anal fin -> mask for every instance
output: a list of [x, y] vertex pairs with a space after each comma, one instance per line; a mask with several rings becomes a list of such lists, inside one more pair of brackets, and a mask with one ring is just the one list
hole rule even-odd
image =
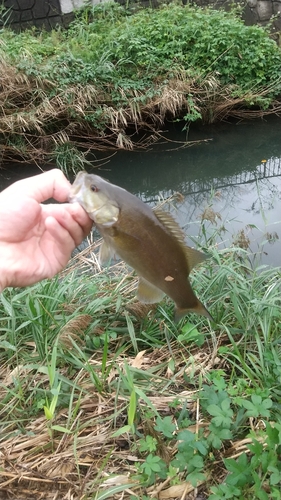
[[142, 277], [139, 277], [139, 280], [137, 294], [138, 301], [149, 304], [154, 303], [161, 301], [164, 295], [165, 295], [163, 291], [153, 285]]

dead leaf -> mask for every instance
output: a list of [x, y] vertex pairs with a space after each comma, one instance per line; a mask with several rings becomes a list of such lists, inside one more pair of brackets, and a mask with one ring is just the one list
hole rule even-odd
[[144, 359], [144, 355], [146, 351], [147, 350], [142, 350], [144, 351], [140, 351], [135, 358], [136, 359], [133, 359], [131, 363], [130, 363], [132, 367], [139, 368], [139, 370], [142, 366], [145, 360]]

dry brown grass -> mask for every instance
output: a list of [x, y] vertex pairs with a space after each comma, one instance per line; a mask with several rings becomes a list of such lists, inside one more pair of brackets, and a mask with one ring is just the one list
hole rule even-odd
[[[212, 368], [226, 369], [226, 363], [217, 353], [218, 347], [227, 343], [227, 338], [222, 334], [204, 343], [203, 348], [194, 347], [185, 352], [176, 340], [160, 348], [146, 349], [132, 355], [128, 349], [116, 356], [123, 339], [111, 340], [107, 363], [110, 368], [104, 380], [102, 370], [103, 349], [94, 350], [88, 360], [87, 365], [68, 372], [68, 366], [60, 367], [60, 374], [71, 379], [73, 386], [73, 393], [70, 407], [58, 410], [52, 422], [48, 422], [43, 411], [26, 420], [24, 413], [11, 414], [10, 409], [16, 407], [15, 401], [10, 399], [8, 404], [1, 409], [2, 432], [0, 438], [0, 497], [18, 500], [44, 499], [67, 500], [79, 500], [94, 499], [103, 494], [102, 498], [120, 499], [141, 498], [145, 493], [149, 498], [181, 500], [185, 499], [208, 498], [209, 484], [215, 479], [220, 482], [225, 475], [222, 459], [226, 457], [236, 457], [246, 450], [249, 440], [233, 440], [214, 455], [206, 480], [195, 488], [178, 473], [177, 485], [171, 479], [161, 480], [147, 488], [143, 488], [135, 476], [138, 471], [137, 463], [143, 463], [143, 458], [138, 449], [138, 435], [125, 432], [116, 437], [115, 432], [127, 424], [127, 413], [130, 395], [120, 391], [120, 374], [126, 374], [126, 365], [148, 376], [145, 393], [154, 409], [161, 417], [172, 416], [184, 407], [188, 408], [190, 418], [196, 422], [187, 429], [196, 433], [203, 428], [207, 434], [209, 422], [203, 417], [200, 406], [200, 388], [187, 386], [186, 377], [200, 377], [203, 381]], [[27, 392], [34, 387], [43, 388], [48, 385], [48, 376], [30, 366], [19, 365], [13, 369], [7, 363], [0, 369], [0, 401], [10, 396], [18, 379]], [[136, 428], [140, 434], [154, 436], [158, 442], [158, 454], [169, 464], [176, 452], [176, 439], [165, 443], [154, 429], [154, 417], [147, 416], [147, 402], [140, 397], [138, 402]], [[83, 333], [91, 320], [90, 316], [81, 313], [63, 325], [59, 334], [58, 343], [63, 352], [70, 351], [76, 343], [83, 351]], [[128, 306], [137, 318], [148, 312], [147, 308], [130, 299], [136, 287], [136, 278], [125, 275], [123, 263], [117, 263], [110, 271], [119, 277], [119, 287], [128, 299]], [[87, 248], [73, 258], [66, 273], [72, 272], [73, 268], [78, 269], [81, 274], [91, 271], [98, 275], [100, 271], [93, 248]], [[94, 382], [91, 371], [103, 382], [102, 391]], [[105, 332], [98, 327], [93, 334], [99, 335]], [[69, 431], [63, 432], [51, 426], [59, 426]], [[65, 304], [65, 308], [73, 308], [76, 304]], [[119, 487], [123, 490], [115, 493], [113, 487]], [[251, 427], [262, 424], [262, 422], [253, 422]], [[31, 343], [29, 347], [36, 350], [35, 344]], [[99, 246], [99, 242], [93, 246], [95, 251]], [[177, 399], [176, 407], [170, 404]], [[174, 363], [172, 370], [170, 363], [172, 358]], [[160, 322], [159, 328], [166, 328]], [[109, 283], [108, 287], [117, 286]], [[100, 294], [105, 293], [101, 287]], [[14, 400], [18, 397], [15, 391]]]
[[[131, 447], [133, 437], [125, 434], [118, 438], [113, 437], [114, 430], [125, 425], [128, 399], [113, 392], [99, 394], [84, 371], [80, 370], [74, 376], [75, 384], [87, 393], [82, 396], [78, 412], [70, 427], [71, 434], [53, 433], [51, 437], [44, 415], [34, 418], [24, 427], [24, 432], [13, 435], [13, 424], [8, 424], [2, 431], [1, 448], [0, 491], [5, 492], [12, 498], [36, 498], [78, 499], [89, 498], [98, 491], [102, 491], [117, 484], [132, 483], [130, 477], [136, 470], [134, 463], [141, 460], [137, 453], [132, 454]], [[177, 371], [174, 375], [176, 382], [173, 390], [166, 394], [161, 391], [162, 381], [151, 388], [150, 400], [160, 414], [165, 416], [171, 414], [169, 404], [176, 398], [189, 406], [192, 413], [198, 413], [197, 426], [205, 425], [197, 411], [198, 402], [194, 397], [197, 391], [184, 390], [183, 376], [186, 370], [174, 344], [173, 352], [178, 358]], [[168, 347], [150, 352], [143, 352], [135, 357], [118, 357], [114, 363], [122, 370], [125, 361], [132, 366], [144, 370], [159, 366], [157, 377], [169, 379], [171, 375], [165, 366], [170, 354]], [[161, 498], [181, 498], [184, 491], [188, 492], [194, 489], [185, 483], [172, 487], [167, 483], [149, 488], [150, 493], [156, 489]], [[194, 370], [205, 372], [211, 368], [210, 352], [194, 353]], [[67, 410], [61, 410], [57, 415], [54, 424], [68, 427], [68, 417]], [[21, 372], [20, 366], [17, 375], [24, 378], [27, 384], [36, 383], [33, 373]], [[128, 498], [132, 488], [137, 498], [141, 492], [137, 483], [122, 494], [122, 498]], [[4, 386], [12, 379], [6, 366], [0, 375]], [[99, 355], [94, 354], [88, 362], [98, 371], [100, 366]], [[175, 450], [171, 447], [161, 451], [168, 459], [172, 457]], [[146, 433], [147, 420], [139, 423], [139, 430]], [[110, 375], [110, 384], [113, 377], [118, 377], [118, 371], [114, 370]], [[102, 464], [106, 456], [109, 456], [106, 465]], [[140, 401], [140, 405], [146, 406], [145, 401]], [[109, 498], [121, 498], [118, 494]], [[2, 388], [2, 398], [5, 395]], [[101, 480], [103, 484], [99, 487]]]
[[[132, 452], [134, 437], [125, 433], [119, 437], [114, 437], [114, 431], [126, 424], [128, 399], [113, 391], [98, 393], [86, 372], [82, 369], [73, 375], [75, 383], [84, 393], [81, 398], [77, 414], [69, 426], [67, 409], [59, 411], [53, 424], [70, 428], [70, 434], [55, 432], [50, 433], [45, 417], [41, 416], [30, 420], [21, 433], [13, 433], [14, 427], [10, 422], [2, 431], [0, 459], [0, 492], [8, 498], [21, 499], [77, 499], [95, 498], [95, 494], [100, 493], [116, 485], [129, 484], [122, 493], [113, 494], [106, 498], [129, 499], [131, 494], [137, 498], [146, 493], [150, 498], [171, 499], [196, 498], [196, 491], [191, 484], [181, 480], [176, 486], [167, 480], [151, 486], [144, 491], [132, 477], [137, 471], [134, 463], [143, 461], [136, 450]], [[148, 352], [143, 351], [134, 357], [119, 357], [114, 361], [121, 371], [125, 362], [134, 367], [145, 371], [155, 368], [158, 380], [151, 389], [150, 400], [161, 416], [173, 415], [173, 411], [169, 405], [177, 397], [179, 410], [182, 404], [188, 405], [190, 416], [196, 420], [196, 424], [188, 429], [196, 433], [201, 428], [206, 428], [208, 423], [201, 418], [200, 403], [197, 397], [198, 391], [185, 389], [184, 375], [192, 368], [185, 366], [175, 343], [172, 347], [177, 371], [173, 375], [173, 388], [163, 392], [163, 379], [169, 380], [171, 374], [166, 366], [171, 355], [170, 350], [166, 347]], [[211, 369], [220, 365], [221, 361], [208, 350], [193, 353], [193, 372], [200, 372], [203, 376]], [[235, 457], [247, 450], [246, 446], [250, 439], [231, 442], [229, 448], [218, 453], [213, 465], [216, 477], [224, 474], [221, 461], [223, 457]], [[175, 441], [169, 446], [164, 445], [158, 448], [166, 461], [172, 460], [175, 450]], [[151, 433], [152, 423], [144, 419], [139, 421], [138, 430], [144, 434]], [[89, 359], [89, 364], [98, 372], [100, 365], [98, 352]], [[33, 374], [21, 373], [20, 366], [18, 375], [30, 384], [35, 383]], [[4, 386], [10, 376], [6, 366], [2, 371], [1, 376]], [[118, 377], [118, 370], [112, 370], [109, 382]], [[203, 492], [208, 490], [208, 484], [202, 484], [198, 487]], [[140, 410], [146, 407], [146, 403], [140, 399]], [[78, 404], [75, 398], [73, 405]], [[2, 388], [2, 398], [5, 395]]]
[[[2, 137], [2, 157], [8, 159], [16, 155], [25, 160], [41, 160], [48, 157], [56, 145], [71, 141], [74, 145], [92, 149], [119, 148], [123, 149], [144, 148], [159, 138], [159, 132], [166, 119], [175, 119], [195, 111], [201, 114], [204, 122], [210, 123], [230, 117], [241, 118], [254, 118], [272, 114], [281, 114], [281, 102], [273, 102], [270, 108], [266, 110], [250, 107], [248, 103], [259, 97], [266, 97], [271, 89], [258, 90], [242, 97], [232, 97], [232, 87], [223, 88], [212, 75], [202, 81], [187, 78], [184, 72], [180, 72], [164, 85], [161, 81], [154, 83], [160, 88], [157, 96], [148, 98], [145, 93], [135, 90], [130, 97], [126, 96], [123, 89], [119, 87], [120, 102], [126, 102], [126, 105], [114, 106], [111, 101], [111, 86], [101, 88], [91, 84], [81, 85], [73, 85], [63, 89], [55, 88], [55, 84], [48, 80], [27, 75], [15, 69], [2, 55], [0, 62], [0, 105], [2, 110], [0, 120], [0, 133]], [[98, 110], [99, 121], [104, 125], [99, 129], [86, 119]], [[135, 136], [135, 131], [147, 132], [142, 138]], [[190, 95], [193, 100], [193, 109], [190, 108]]]

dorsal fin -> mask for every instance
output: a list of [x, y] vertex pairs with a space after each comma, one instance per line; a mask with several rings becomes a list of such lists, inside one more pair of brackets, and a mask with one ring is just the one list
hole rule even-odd
[[210, 255], [201, 252], [197, 250], [187, 246], [185, 246], [185, 251], [189, 269], [189, 272], [196, 265], [203, 262], [207, 259], [210, 258]]
[[191, 271], [195, 265], [200, 263], [209, 258], [209, 255], [205, 254], [186, 245], [185, 239], [185, 235], [183, 231], [170, 213], [169, 213], [157, 208], [153, 210], [155, 214], [158, 219], [165, 227], [173, 237], [177, 240], [184, 250], [185, 252], [189, 271]]
[[162, 210], [158, 208], [157, 208], [153, 210], [153, 211], [158, 219], [165, 227], [170, 233], [172, 236], [178, 240], [178, 242], [185, 246], [186, 246], [185, 239], [185, 235], [179, 225], [171, 214]]

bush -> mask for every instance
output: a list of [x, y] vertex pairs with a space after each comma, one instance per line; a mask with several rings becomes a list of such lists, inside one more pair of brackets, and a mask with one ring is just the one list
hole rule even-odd
[[[13, 150], [29, 161], [52, 152], [53, 145], [76, 141], [75, 146], [82, 144], [74, 138], [82, 137], [84, 147], [97, 148], [101, 144], [130, 149], [135, 145], [127, 134], [129, 130], [151, 130], [152, 132], [167, 119], [183, 120], [187, 123], [200, 119], [210, 123], [232, 116], [246, 117], [249, 108], [252, 117], [279, 111], [278, 102], [273, 102], [281, 92], [281, 51], [262, 27], [248, 27], [232, 13], [173, 4], [157, 9], [143, 9], [134, 13], [114, 3], [107, 3], [82, 10], [67, 30], [60, 28], [49, 33], [30, 30], [16, 35], [6, 28], [2, 29], [2, 44], [6, 50], [1, 59], [0, 81], [3, 113], [0, 119], [1, 140], [4, 152]], [[46, 148], [42, 152], [42, 144], [47, 144]], [[20, 135], [22, 147], [18, 147]]]
[[123, 85], [130, 80], [138, 83], [141, 79], [146, 83], [170, 76], [182, 67], [188, 74], [205, 76], [213, 72], [223, 85], [234, 84], [244, 90], [270, 85], [274, 82], [280, 81], [281, 69], [281, 52], [266, 30], [257, 26], [248, 27], [233, 13], [189, 6], [171, 4], [160, 9], [143, 9], [133, 14], [116, 4], [107, 3], [81, 12], [68, 30], [49, 33], [24, 32], [16, 37], [6, 35], [7, 51], [11, 58], [21, 69], [53, 79], [61, 84], [91, 83], [109, 81], [117, 85]]

